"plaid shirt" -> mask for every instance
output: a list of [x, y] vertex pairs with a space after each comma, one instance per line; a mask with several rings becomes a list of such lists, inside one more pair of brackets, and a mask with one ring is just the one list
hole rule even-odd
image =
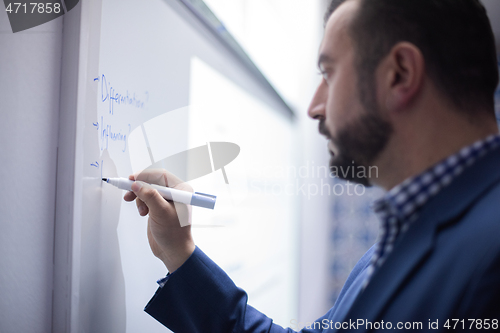
[[460, 150], [458, 153], [452, 155], [418, 175], [407, 179], [392, 189], [382, 198], [374, 202], [373, 209], [381, 221], [378, 241], [376, 245], [375, 252], [371, 260], [363, 287], [367, 286], [374, 271], [382, 265], [392, 250], [396, 240], [409, 228], [410, 224], [418, 218], [419, 212], [426, 202], [434, 196], [442, 189], [451, 183], [453, 179], [463, 172], [465, 168], [470, 166], [480, 157], [491, 151], [500, 144], [500, 135], [492, 135]]
[[158, 280], [157, 281], [157, 282], [162, 289], [168, 280], [170, 276], [170, 271], [165, 277]]

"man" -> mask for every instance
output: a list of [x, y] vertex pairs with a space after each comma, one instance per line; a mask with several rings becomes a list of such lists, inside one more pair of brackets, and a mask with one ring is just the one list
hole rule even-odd
[[[308, 114], [319, 121], [320, 132], [328, 137], [332, 171], [353, 164], [378, 167], [378, 177], [352, 180], [381, 187], [388, 193], [373, 206], [381, 221], [382, 231], [377, 244], [364, 255], [353, 270], [332, 309], [302, 332], [333, 332], [339, 330], [371, 331], [381, 329], [394, 330], [431, 331], [499, 329], [500, 307], [500, 140], [494, 114], [493, 96], [498, 80], [495, 46], [490, 25], [484, 9], [478, 0], [348, 0], [332, 2], [319, 55], [319, 67], [324, 77], [311, 103]], [[175, 208], [147, 185], [137, 181], [124, 199], [136, 201], [141, 215], [149, 214], [148, 235], [154, 254], [162, 260], [170, 272], [145, 310], [175, 332], [289, 332], [247, 304], [246, 294], [235, 286], [227, 275], [194, 245], [189, 227], [180, 228]], [[156, 181], [190, 190], [188, 186], [168, 173], [144, 172], [135, 180]], [[190, 217], [186, 207], [182, 215]]]

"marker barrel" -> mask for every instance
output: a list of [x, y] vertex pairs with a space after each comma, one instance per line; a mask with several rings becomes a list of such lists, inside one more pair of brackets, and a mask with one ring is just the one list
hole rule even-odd
[[[162, 197], [168, 200], [190, 205], [198, 206], [200, 207], [214, 209], [216, 198], [216, 196], [205, 194], [198, 192], [192, 193], [185, 191], [175, 189], [157, 185], [155, 184], [147, 184], [158, 191]], [[131, 187], [134, 181], [128, 179], [122, 178], [107, 178], [106, 182], [119, 188], [128, 191], [132, 191]]]

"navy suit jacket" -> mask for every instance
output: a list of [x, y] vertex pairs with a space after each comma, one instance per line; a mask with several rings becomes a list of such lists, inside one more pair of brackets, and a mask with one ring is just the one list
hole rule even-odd
[[[393, 250], [380, 269], [376, 270], [365, 290], [361, 288], [372, 253], [373, 247], [360, 259], [348, 278], [335, 304], [328, 312], [309, 327], [304, 328], [301, 332], [327, 332], [348, 331], [366, 332], [378, 329], [413, 327], [408, 331], [454, 331], [483, 331], [499, 330], [500, 308], [500, 149], [498, 148], [478, 160], [424, 206], [419, 217], [398, 240]], [[247, 295], [213, 262], [197, 247], [190, 258], [172, 274], [163, 288], [159, 288], [144, 310], [175, 332], [217, 332], [294, 332], [272, 323], [271, 319], [247, 304]]]

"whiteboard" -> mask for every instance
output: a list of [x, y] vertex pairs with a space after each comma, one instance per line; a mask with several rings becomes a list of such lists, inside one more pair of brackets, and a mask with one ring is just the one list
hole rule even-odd
[[237, 285], [248, 291], [250, 304], [286, 327], [297, 316], [298, 274], [298, 220], [300, 203], [293, 191], [296, 179], [288, 170], [297, 166], [295, 153], [298, 143], [294, 118], [286, 105], [246, 58], [220, 38], [193, 12], [190, 4], [174, 0], [153, 0], [146, 3], [138, 0], [82, 1], [77, 8], [65, 16], [61, 112], [59, 145], [55, 251], [54, 332], [166, 332], [165, 328], [142, 310], [157, 288], [155, 281], [166, 274], [166, 267], [151, 254], [146, 237], [146, 218], [138, 216], [134, 203], [123, 202], [123, 191], [102, 183], [101, 177], [125, 177], [165, 158], [211, 142], [231, 142], [240, 146], [240, 155], [225, 167], [228, 185], [220, 170], [189, 181], [196, 191], [218, 195], [214, 211], [198, 208], [193, 208], [193, 232], [196, 244], [227, 272]]

